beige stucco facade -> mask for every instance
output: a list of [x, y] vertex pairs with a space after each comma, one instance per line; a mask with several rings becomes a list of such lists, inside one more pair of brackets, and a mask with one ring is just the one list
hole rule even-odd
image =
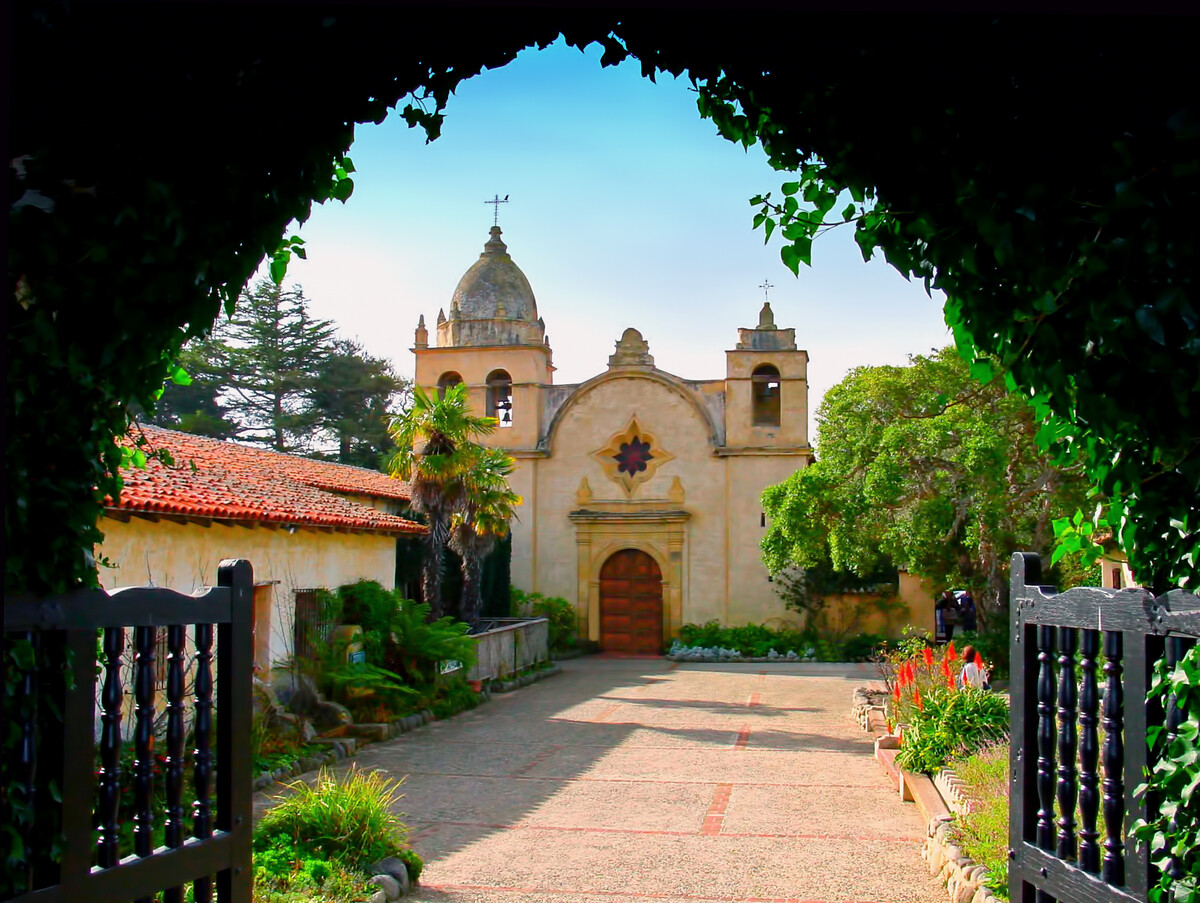
[[255, 663], [263, 668], [290, 655], [296, 590], [335, 587], [364, 578], [378, 581], [389, 589], [395, 585], [396, 537], [388, 533], [338, 532], [308, 527], [274, 529], [249, 522], [242, 524], [214, 521], [205, 526], [198, 522], [132, 515], [122, 519], [106, 516], [99, 526], [106, 537], [96, 551], [115, 566], [100, 568], [100, 581], [107, 590], [127, 586], [157, 585], [188, 593], [216, 583], [218, 565], [223, 558], [243, 558], [252, 562], [255, 584]]
[[582, 636], [601, 642], [604, 599], [600, 576], [606, 561], [623, 549], [638, 549], [655, 561], [661, 574], [663, 638], [667, 642], [683, 623], [716, 619], [732, 625], [789, 616], [761, 561], [760, 542], [767, 529], [760, 501], [762, 490], [809, 463], [807, 353], [796, 346], [794, 330], [776, 328], [769, 305], [764, 305], [757, 327], [740, 330], [722, 379], [686, 380], [657, 368], [646, 340], [630, 327], [619, 338], [606, 370], [581, 384], [555, 385], [551, 350], [530, 288], [494, 228], [479, 260], [459, 282], [448, 315], [438, 313], [436, 346], [422, 320], [415, 335], [416, 382], [430, 392], [453, 381], [467, 384], [474, 412], [509, 420], [483, 442], [507, 449], [519, 462], [510, 484], [524, 499], [513, 532], [511, 580], [518, 588], [566, 598], [575, 605]]

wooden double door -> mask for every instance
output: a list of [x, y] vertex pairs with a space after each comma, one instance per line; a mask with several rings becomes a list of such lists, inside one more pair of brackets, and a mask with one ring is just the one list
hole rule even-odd
[[600, 644], [603, 651], [657, 655], [663, 652], [663, 600], [661, 571], [656, 561], [647, 553], [634, 549], [627, 549], [614, 553], [602, 566], [600, 574], [600, 609], [601, 629]]

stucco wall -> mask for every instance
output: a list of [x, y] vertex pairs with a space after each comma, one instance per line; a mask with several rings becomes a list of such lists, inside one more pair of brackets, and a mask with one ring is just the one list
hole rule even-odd
[[106, 539], [95, 551], [116, 563], [116, 568], [100, 568], [100, 581], [105, 588], [154, 584], [188, 593], [216, 582], [217, 568], [222, 558], [244, 558], [252, 562], [255, 584], [275, 583], [269, 591], [256, 590], [256, 615], [270, 614], [268, 657], [272, 662], [289, 654], [295, 589], [331, 588], [363, 578], [375, 580], [389, 588], [394, 587], [396, 543], [394, 536], [379, 534], [328, 533], [302, 528], [293, 533], [254, 526], [231, 526], [215, 523], [209, 527], [133, 517], [127, 522], [106, 518], [99, 525]]
[[724, 620], [731, 625], [763, 622], [773, 618], [788, 618], [791, 614], [775, 591], [777, 585], [768, 580], [769, 573], [762, 561], [760, 544], [768, 529], [763, 524], [762, 492], [768, 486], [782, 481], [802, 466], [807, 459], [800, 457], [746, 455], [723, 458], [729, 473], [729, 513], [727, 527], [729, 538], [729, 605]]

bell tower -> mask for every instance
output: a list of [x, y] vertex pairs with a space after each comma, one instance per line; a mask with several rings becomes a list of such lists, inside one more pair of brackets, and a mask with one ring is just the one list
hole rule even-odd
[[757, 328], [739, 328], [739, 340], [734, 350], [727, 351], [726, 399], [725, 410], [726, 444], [729, 449], [792, 449], [807, 448], [809, 444], [807, 430], [808, 400], [807, 371], [808, 353], [797, 348], [794, 328], [778, 328], [770, 304], [767, 300], [761, 309]]
[[535, 450], [542, 432], [541, 388], [552, 383], [552, 355], [529, 281], [510, 256], [499, 226], [494, 224], [480, 256], [460, 280], [450, 300], [448, 317], [444, 309], [438, 311], [435, 346], [431, 344], [423, 315], [415, 332], [416, 382], [428, 393], [458, 382], [467, 384], [474, 412], [499, 420], [498, 430], [478, 441], [514, 452]]

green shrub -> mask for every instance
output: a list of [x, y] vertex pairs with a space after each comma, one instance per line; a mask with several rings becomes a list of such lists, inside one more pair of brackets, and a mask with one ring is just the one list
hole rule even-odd
[[415, 884], [418, 880], [423, 870], [423, 861], [417, 852], [410, 847], [406, 847], [395, 854], [394, 855], [405, 863], [407, 873], [411, 883]]
[[515, 617], [546, 617], [549, 623], [549, 648], [553, 651], [561, 651], [574, 648], [577, 641], [577, 618], [574, 606], [563, 597], [546, 597], [539, 593], [526, 593], [516, 587], [510, 587], [511, 604], [510, 608]]
[[867, 661], [873, 657], [877, 648], [887, 642], [885, 637], [874, 634], [857, 635], [840, 642], [828, 637], [822, 637], [812, 630], [779, 629], [753, 623], [735, 627], [725, 627], [715, 619], [702, 624], [686, 624], [681, 627], [679, 640], [684, 646], [695, 647], [737, 649], [744, 657], [766, 657], [772, 648], [782, 656], [793, 650], [799, 657], [812, 657], [820, 661]]
[[1009, 711], [1007, 702], [1001, 697], [989, 691], [972, 688], [951, 689], [943, 686], [931, 688], [919, 696], [920, 701], [909, 713], [896, 763], [907, 771], [933, 773], [945, 766], [951, 759], [965, 757], [1006, 735], [1009, 727]]
[[391, 808], [401, 796], [399, 790], [402, 780], [386, 778], [380, 772], [362, 772], [353, 765], [341, 779], [322, 767], [312, 785], [300, 780], [289, 784], [290, 795], [279, 797], [279, 803], [263, 815], [252, 834], [257, 864], [273, 875], [279, 874], [284, 862], [318, 859], [360, 872], [380, 859], [396, 854], [407, 846], [407, 828]]

